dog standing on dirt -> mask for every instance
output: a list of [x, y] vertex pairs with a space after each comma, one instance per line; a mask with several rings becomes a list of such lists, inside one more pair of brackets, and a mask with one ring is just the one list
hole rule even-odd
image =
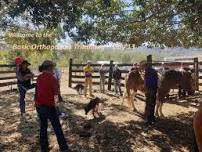
[[92, 111], [93, 117], [96, 118], [97, 118], [96, 115], [99, 117], [103, 115], [101, 114], [103, 113], [99, 112], [99, 108], [100, 104], [103, 104], [104, 103], [104, 99], [101, 99], [97, 97], [92, 99], [91, 99], [89, 103], [84, 107], [85, 112], [86, 116], [90, 111]]
[[80, 96], [83, 92], [84, 90], [84, 85], [81, 84], [77, 84], [74, 88], [78, 93]]

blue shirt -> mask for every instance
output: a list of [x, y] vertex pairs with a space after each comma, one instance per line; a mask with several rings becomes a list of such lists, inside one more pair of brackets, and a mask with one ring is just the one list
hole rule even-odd
[[158, 75], [156, 70], [151, 67], [146, 67], [145, 70], [145, 84], [147, 88], [157, 88], [158, 86]]

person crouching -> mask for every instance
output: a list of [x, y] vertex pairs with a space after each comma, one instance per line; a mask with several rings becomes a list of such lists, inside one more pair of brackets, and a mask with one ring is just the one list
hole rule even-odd
[[41, 152], [45, 152], [49, 151], [48, 138], [47, 131], [48, 125], [48, 121], [49, 119], [51, 123], [57, 138], [58, 143], [61, 151], [64, 152], [68, 151], [68, 146], [65, 139], [59, 119], [56, 108], [55, 103], [58, 97], [58, 91], [59, 93], [58, 87], [58, 83], [54, 76], [53, 77], [54, 67], [54, 63], [51, 61], [45, 60], [39, 68], [42, 73], [38, 76], [37, 80], [35, 106], [36, 104], [36, 109], [39, 116], [40, 122], [40, 142]]

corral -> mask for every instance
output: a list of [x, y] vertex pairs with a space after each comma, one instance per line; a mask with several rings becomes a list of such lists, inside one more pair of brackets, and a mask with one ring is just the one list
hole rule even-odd
[[[174, 97], [167, 103], [164, 109], [166, 118], [159, 118], [153, 126], [146, 126], [143, 120], [142, 115], [144, 108], [144, 98], [138, 98], [138, 102], [135, 102], [138, 112], [132, 112], [126, 107], [121, 107], [121, 98], [114, 96], [110, 89], [112, 89], [112, 81], [111, 84], [106, 81], [109, 90], [104, 94], [99, 93], [96, 85], [93, 86], [95, 96], [101, 97], [107, 99], [102, 109], [105, 118], [96, 119], [92, 119], [92, 116], [84, 116], [83, 106], [90, 100], [82, 95], [77, 95], [76, 91], [69, 87], [67, 85], [72, 83], [82, 83], [83, 79], [82, 68], [75, 70], [73, 66], [84, 66], [84, 64], [78, 65], [77, 63], [68, 69], [70, 70], [64, 69], [62, 75], [62, 94], [64, 98], [66, 111], [68, 115], [65, 119], [61, 120], [64, 132], [72, 151], [85, 152], [144, 152], [148, 151], [157, 152], [166, 151], [171, 152], [185, 152], [194, 151], [193, 137], [192, 120], [195, 112], [201, 100], [200, 87], [198, 92], [194, 95], [179, 100]], [[3, 151], [20, 151], [24, 152], [31, 151], [39, 151], [38, 133], [39, 125], [36, 116], [35, 108], [33, 105], [33, 93], [31, 92], [27, 95], [26, 110], [29, 116], [28, 123], [20, 121], [20, 116], [18, 106], [18, 92], [10, 90], [11, 83], [13, 88], [15, 88], [14, 84], [16, 83], [15, 74], [11, 75], [12, 68], [9, 73], [10, 66], [7, 66], [1, 73], [8, 74], [1, 77], [1, 85], [2, 87], [0, 101], [0, 126], [1, 130], [0, 137], [0, 149]], [[83, 128], [87, 124], [91, 124], [90, 137], [82, 137], [80, 136], [84, 130]], [[58, 150], [56, 139], [53, 133], [49, 137], [51, 145], [55, 145], [50, 150], [57, 152]], [[195, 63], [202, 64], [195, 59], [189, 65], [196, 68], [199, 67], [193, 64]], [[165, 63], [168, 65], [174, 65], [182, 66], [181, 62], [174, 63]], [[72, 78], [70, 83], [67, 75], [71, 75]], [[153, 61], [153, 64], [161, 66], [159, 63]], [[133, 64], [123, 64], [123, 66], [130, 66]], [[99, 79], [99, 75], [95, 75], [95, 79]], [[49, 128], [49, 132], [52, 132], [52, 128]], [[128, 72], [123, 70], [123, 74]], [[109, 73], [107, 79], [111, 77]], [[99, 64], [93, 65], [99, 67]], [[95, 80], [95, 84], [99, 82]], [[182, 64], [186, 65], [187, 63]]]

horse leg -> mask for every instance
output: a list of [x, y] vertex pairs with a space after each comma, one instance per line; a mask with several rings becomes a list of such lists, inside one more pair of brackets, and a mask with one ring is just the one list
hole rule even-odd
[[156, 108], [156, 116], [159, 117], [159, 113], [160, 103], [159, 99], [157, 99]]
[[160, 116], [163, 117], [164, 117], [164, 115], [162, 111], [163, 103], [164, 102], [160, 102], [159, 113], [160, 111]]
[[134, 104], [134, 100], [137, 100], [135, 99], [136, 91], [133, 90], [132, 96], [130, 100], [132, 101], [130, 101], [133, 109], [133, 111], [137, 111], [137, 110]]
[[127, 93], [125, 88], [122, 98], [122, 102], [121, 106], [123, 106], [124, 100], [125, 97], [126, 99]]
[[128, 89], [126, 90], [128, 97], [128, 104], [131, 108], [131, 98], [130, 89]]

